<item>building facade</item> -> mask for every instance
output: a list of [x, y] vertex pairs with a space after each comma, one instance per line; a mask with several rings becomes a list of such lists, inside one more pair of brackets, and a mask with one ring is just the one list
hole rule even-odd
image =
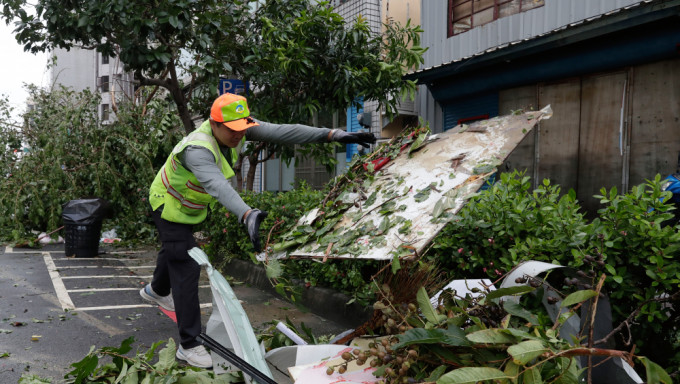
[[502, 166], [502, 170], [525, 169], [536, 185], [546, 178], [562, 186], [563, 191], [573, 188], [584, 207], [591, 213], [599, 207], [599, 201], [593, 197], [603, 187], [624, 191], [659, 174], [666, 175], [676, 170], [680, 151], [680, 2], [675, 0], [429, 0], [422, 3], [423, 45], [429, 47], [423, 67], [408, 76], [421, 84], [417, 108], [435, 132], [447, 130], [460, 123], [506, 114], [519, 109], [538, 109], [550, 104], [554, 112], [552, 119], [543, 121], [520, 145]]
[[73, 47], [71, 50], [57, 49], [51, 53], [55, 59], [55, 63], [51, 68], [51, 83], [66, 86], [78, 92], [88, 89], [101, 95], [101, 101], [99, 107], [99, 115], [103, 123], [107, 123], [115, 118], [114, 110], [117, 103], [123, 100], [134, 101], [135, 84], [132, 73], [125, 72], [119, 59], [106, 56], [93, 50], [87, 50]]

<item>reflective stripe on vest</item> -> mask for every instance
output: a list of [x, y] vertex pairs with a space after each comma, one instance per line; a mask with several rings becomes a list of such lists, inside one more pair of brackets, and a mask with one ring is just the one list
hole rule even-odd
[[[184, 206], [188, 208], [195, 209], [204, 209], [208, 205], [198, 204], [186, 199], [177, 191], [170, 185], [165, 168], [163, 165], [161, 177], [163, 183], [166, 188], [167, 192], [176, 199]], [[187, 182], [187, 186], [191, 185], [198, 189], [191, 188], [197, 191], [202, 193], [206, 193], [204, 189], [200, 187], [194, 185], [193, 183]]]

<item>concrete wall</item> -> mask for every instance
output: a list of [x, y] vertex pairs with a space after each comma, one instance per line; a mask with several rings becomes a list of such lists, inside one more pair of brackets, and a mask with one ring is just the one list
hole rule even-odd
[[95, 84], [95, 56], [92, 51], [74, 48], [69, 51], [62, 49], [57, 49], [53, 52], [53, 56], [56, 57], [56, 63], [51, 69], [51, 84], [59, 84], [79, 92], [88, 89], [92, 89]]

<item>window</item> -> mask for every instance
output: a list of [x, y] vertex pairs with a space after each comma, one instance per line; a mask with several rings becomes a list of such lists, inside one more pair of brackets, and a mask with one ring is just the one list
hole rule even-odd
[[101, 76], [99, 80], [99, 84], [102, 93], [110, 91], [109, 90], [109, 77], [108, 75], [106, 76]]
[[104, 121], [108, 121], [109, 119], [109, 104], [102, 104], [101, 107], [101, 120]]
[[448, 35], [449, 37], [483, 25], [498, 19], [539, 7], [544, 6], [545, 0], [449, 0], [448, 5]]
[[109, 56], [107, 55], [102, 54], [101, 59], [101, 64], [109, 64]]

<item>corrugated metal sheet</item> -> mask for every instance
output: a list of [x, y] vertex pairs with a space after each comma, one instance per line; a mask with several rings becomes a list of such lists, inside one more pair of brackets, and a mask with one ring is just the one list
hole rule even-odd
[[466, 59], [564, 29], [573, 27], [620, 11], [652, 2], [652, 0], [545, 0], [545, 6], [503, 18], [460, 34], [447, 38], [447, 0], [427, 0], [422, 2], [422, 25], [424, 30], [422, 44], [430, 48], [424, 55], [425, 62], [422, 69], [416, 72], [426, 71], [441, 65]]

